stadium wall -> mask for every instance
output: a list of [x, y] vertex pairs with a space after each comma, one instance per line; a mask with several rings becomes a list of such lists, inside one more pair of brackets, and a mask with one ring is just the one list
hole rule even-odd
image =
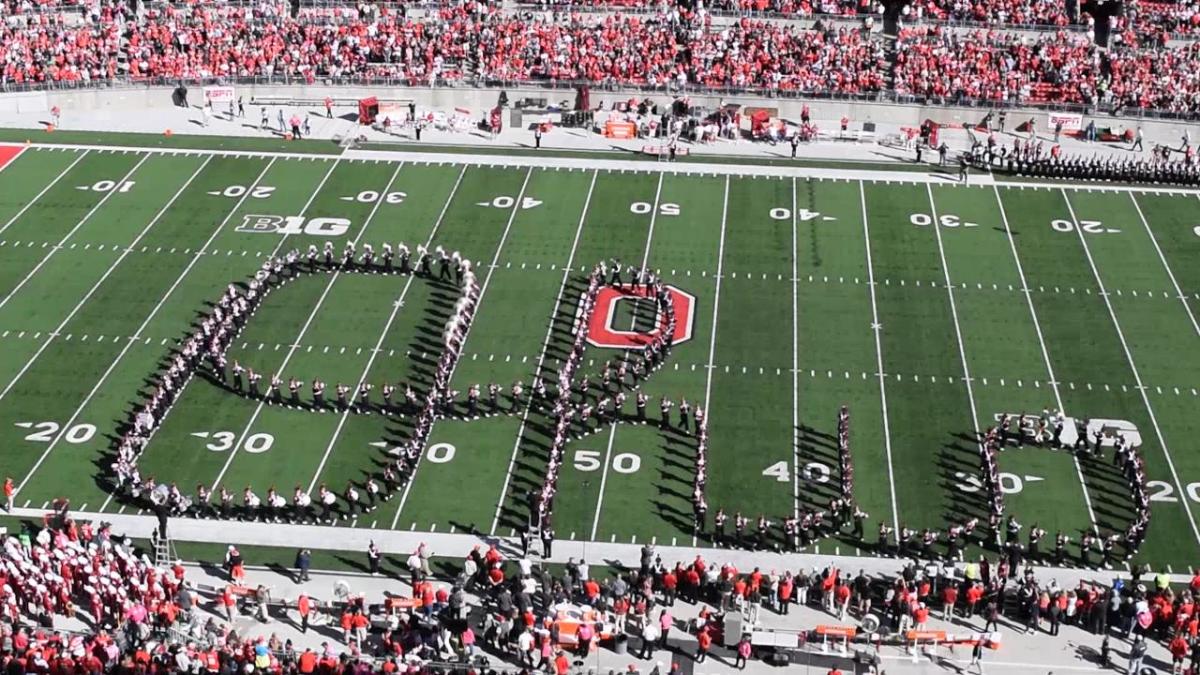
[[[978, 107], [933, 106], [877, 101], [842, 100], [823, 98], [777, 98], [749, 95], [692, 95], [692, 104], [710, 109], [723, 102], [777, 108], [783, 118], [798, 120], [803, 106], [809, 104], [813, 118], [828, 125], [846, 115], [855, 129], [865, 122], [891, 126], [916, 126], [926, 119], [945, 125], [974, 124], [982, 120], [988, 109]], [[291, 85], [269, 84], [239, 84], [234, 86], [249, 106], [255, 98], [284, 99], [317, 106], [327, 97], [344, 100], [375, 96], [385, 100], [415, 101], [418, 106], [447, 110], [457, 107], [467, 108], [477, 117], [497, 104], [500, 88]], [[102, 118], [106, 110], [113, 116], [135, 114], [139, 110], [172, 108], [172, 86], [130, 86], [122, 87], [0, 93], [0, 113], [28, 114], [48, 111], [58, 105], [68, 117], [73, 110], [86, 110]], [[1141, 124], [1148, 136], [1169, 138], [1195, 126], [1197, 122], [1101, 114], [1084, 118], [1094, 119], [1098, 127], [1131, 128]], [[575, 91], [569, 88], [505, 88], [510, 105], [524, 98], [543, 98], [552, 104], [574, 105]], [[609, 103], [643, 97], [662, 103], [670, 102], [671, 95], [661, 92], [651, 93], [635, 90], [591, 90], [591, 104], [593, 108], [603, 101]], [[1035, 119], [1039, 131], [1048, 131], [1048, 110], [1007, 108], [1007, 129], [1012, 129], [1031, 118]], [[189, 102], [194, 106], [203, 99], [199, 85], [190, 87]]]

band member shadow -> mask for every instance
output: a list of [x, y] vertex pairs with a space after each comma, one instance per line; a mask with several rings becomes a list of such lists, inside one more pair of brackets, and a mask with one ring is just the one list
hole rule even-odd
[[982, 485], [982, 468], [977, 447], [977, 440], [972, 433], [953, 434], [953, 439], [942, 445], [938, 454], [937, 462], [940, 478], [939, 484], [945, 496], [944, 511], [944, 520], [951, 523], [961, 523], [975, 518], [986, 524], [989, 512], [988, 497], [983, 487], [971, 492], [961, 490], [960, 486], [969, 481], [969, 477], [976, 477]]

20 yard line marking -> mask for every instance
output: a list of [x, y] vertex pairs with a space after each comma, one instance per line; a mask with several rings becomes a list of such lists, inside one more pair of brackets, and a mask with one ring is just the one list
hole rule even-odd
[[[407, 278], [397, 301], [393, 304], [393, 308], [367, 361], [354, 391], [356, 395], [366, 380], [396, 317], [416, 276], [410, 273]], [[351, 411], [349, 405], [341, 416], [309, 485], [308, 492], [312, 492], [334, 448]], [[460, 172], [445, 204], [425, 241], [425, 247], [429, 246], [440, 227], [450, 202], [461, 183], [465, 168]], [[374, 216], [376, 211], [385, 200], [381, 197], [376, 203], [368, 217], [368, 223]], [[384, 193], [389, 193], [401, 167], [397, 167]]]
[[[246, 425], [229, 452], [228, 458], [210, 488], [215, 491], [228, 470], [266, 403], [265, 397], [259, 402]], [[299, 343], [311, 325], [329, 292], [342, 272], [339, 268], [332, 276], [313, 308], [293, 343]], [[340, 159], [334, 161], [298, 215], [304, 216], [324, 187], [330, 177], [340, 163]], [[281, 365], [273, 371], [277, 373], [283, 370], [297, 349], [289, 349]], [[352, 241], [357, 243], [369, 226], [369, 221], [365, 221], [361, 229]], [[279, 241], [272, 256], [281, 248], [290, 235], [285, 234]]]
[[[564, 297], [577, 250], [598, 176], [598, 171], [594, 171], [590, 183], [567, 262], [564, 268], [561, 286], [552, 310], [549, 325], [540, 354], [533, 371], [540, 376], [553, 333], [554, 323]], [[532, 406], [527, 406], [523, 414], [506, 474], [490, 530], [490, 535], [495, 535], [499, 520], [511, 481], [520, 445]]]
[[[1084, 236], [1066, 190], [1061, 189], [1062, 195], [1092, 271], [1096, 279], [1109, 314], [1115, 328], [1138, 389], [1165, 457], [1171, 474], [1180, 495], [1186, 495], [1164, 437], [1161, 431], [1138, 370], [1109, 296], [1105, 292], [1104, 283], [1094, 261], [1088, 244]], [[1200, 543], [1200, 530], [1191, 509], [1187, 498], [1181, 500], [1196, 540]]]
[[[83, 307], [129, 253], [128, 249], [120, 254], [63, 319], [5, 388], [0, 393], [0, 401], [4, 398], [46, 349], [55, 338]], [[117, 193], [115, 188], [106, 194], [62, 240], [60, 245], [84, 224], [107, 200], [111, 195]], [[162, 214], [181, 193], [177, 193], [138, 235], [130, 245], [136, 245], [158, 221]], [[29, 280], [58, 249], [55, 248], [44, 258], [0, 304], [0, 307], [12, 297], [23, 284]], [[132, 174], [148, 159], [148, 155], [139, 160], [121, 182], [127, 181]]]
[[81, 154], [63, 170], [59, 174], [2, 226], [0, 226], [0, 234], [3, 234], [14, 223], [18, 220], [64, 177], [85, 157], [91, 152], [86, 151]]
[[[24, 286], [64, 245], [71, 237], [89, 221], [92, 217], [118, 190], [114, 187], [105, 194], [66, 235], [62, 237], [22, 280], [0, 302], [0, 308], [4, 307]], [[149, 155], [144, 155], [116, 185], [122, 185], [149, 159]], [[134, 243], [140, 240], [140, 234]], [[124, 252], [120, 258], [124, 258]]]
[[872, 312], [872, 330], [874, 334], [877, 360], [877, 370], [879, 382], [885, 452], [888, 468], [888, 479], [892, 508], [893, 524], [893, 533], [899, 533], [898, 509], [896, 495], [891, 444], [889, 415], [886, 394], [886, 375], [884, 370], [881, 338], [880, 333], [883, 327], [879, 323], [871, 247], [865, 193], [865, 183], [860, 180], [860, 197], [867, 263], [868, 279]]
[[[532, 165], [528, 170], [518, 194], [515, 200], [509, 217], [488, 269], [488, 272], [480, 289], [477, 307], [481, 306], [488, 287], [493, 276], [505, 244], [518, 214], [533, 172]], [[392, 523], [398, 522], [399, 517], [406, 503], [412, 487], [415, 482], [417, 472], [426, 453], [424, 448], [413, 466], [403, 492]], [[462, 343], [464, 350], [474, 323], [473, 320], [463, 337]], [[457, 366], [457, 362], [446, 378], [447, 383], [452, 381], [453, 373]], [[461, 357], [458, 362], [462, 361]]]
[[[47, 447], [17, 488], [18, 492], [24, 488], [36, 472], [86, 408], [92, 399], [137, 341], [127, 339], [125, 346], [112, 361], [95, 385], [80, 404], [60, 431]], [[139, 336], [148, 326], [178, 287], [189, 274], [200, 258], [200, 254], [196, 254], [170, 286], [135, 332]], [[254, 186], [258, 184], [274, 162], [273, 158], [255, 180], [250, 190], [237, 201], [233, 208], [217, 226], [204, 244], [204, 248], [219, 235], [232, 217], [240, 208]], [[192, 179], [205, 169], [213, 156], [209, 156], [193, 175]], [[181, 191], [187, 188], [187, 183]]]
[[[999, 190], [993, 186], [1002, 221], [1019, 276], [1035, 331], [1058, 409], [1065, 416], [1066, 410], [1060, 395], [1058, 379], [1055, 375], [1036, 309], [1032, 301], [1032, 297], [1015, 244], [1014, 239]], [[1094, 511], [1079, 459], [1077, 454], [1072, 453], [1073, 461], [1080, 484], [1093, 532], [1099, 534]]]
[[[601, 513], [609, 468], [612, 460], [611, 455], [616, 433], [617, 423], [613, 422], [610, 426], [609, 432], [610, 434], [606, 449], [604, 461], [601, 471], [601, 482], [599, 488], [590, 539], [595, 540]], [[664, 178], [664, 174], [660, 173], [656, 189], [653, 206], [650, 215], [650, 220], [644, 253], [641, 263], [641, 269], [645, 270], [648, 264]], [[636, 322], [637, 313], [635, 305], [633, 321]], [[627, 357], [628, 353], [624, 351], [623, 358]]]

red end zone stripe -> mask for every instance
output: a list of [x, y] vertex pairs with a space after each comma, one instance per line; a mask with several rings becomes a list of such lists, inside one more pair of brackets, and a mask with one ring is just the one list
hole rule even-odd
[[0, 145], [0, 170], [2, 170], [13, 160], [25, 150], [25, 145]]

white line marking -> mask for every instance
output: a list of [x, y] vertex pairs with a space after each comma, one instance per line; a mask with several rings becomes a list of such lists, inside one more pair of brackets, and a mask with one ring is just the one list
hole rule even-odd
[[91, 151], [84, 151], [70, 164], [24, 206], [0, 228], [0, 234], [2, 234], [14, 223], [23, 216], [26, 211], [33, 206], [51, 189], [79, 163], [82, 159], [88, 155]]
[[[1066, 190], [1062, 189], [1062, 194], [1090, 266], [1095, 277], [1132, 372], [1140, 394], [1165, 457], [1173, 479], [1180, 495], [1186, 495], [1165, 440], [1158, 423], [1131, 352], [1110, 299], [1105, 292], [1104, 284], [1082, 231]], [[1200, 530], [1190, 508], [1189, 499], [1183, 498], [1182, 502], [1196, 540], [1200, 543]]]
[[[599, 171], [594, 171], [590, 183], [567, 262], [564, 268], [559, 292], [550, 315], [551, 319], [543, 343], [542, 348], [533, 371], [540, 376], [553, 333], [554, 321], [558, 314], [576, 254]], [[495, 534], [512, 477], [520, 445], [532, 406], [527, 406], [523, 414], [502, 488], [489, 534]], [[526, 363], [524, 357], [521, 363]]]
[[[506, 225], [493, 256], [488, 272], [480, 289], [477, 305], [482, 307], [482, 302], [494, 273], [503, 249], [522, 204], [533, 170], [532, 166], [527, 172], [514, 204]], [[405, 505], [425, 453], [423, 451], [414, 464], [397, 508], [397, 519]], [[465, 350], [466, 342], [474, 325], [474, 321], [472, 321], [463, 337], [462, 342]], [[446, 381], [450, 382], [457, 364], [447, 375]]]
[[865, 183], [860, 181], [860, 196], [868, 273], [868, 284], [870, 291], [873, 324], [872, 329], [875, 339], [884, 438], [885, 455], [887, 460], [889, 489], [891, 498], [893, 521], [893, 532], [900, 532], [891, 447], [890, 427], [886, 393], [886, 385], [880, 332], [882, 328], [879, 322], [868, 221], [865, 193]]
[[[792, 360], [793, 408], [792, 413], [793, 441], [792, 463], [793, 487], [793, 516], [799, 523], [800, 513], [800, 450], [798, 377], [798, 245], [797, 190], [797, 179], [793, 177], [792, 182], [791, 207], [792, 219], [792, 273], [792, 345], [793, 349]], [[799, 538], [798, 532], [793, 538], [793, 548], [798, 544]], [[710, 374], [713, 368], [708, 368]]]
[[1129, 196], [1157, 253], [1160, 260], [1169, 277], [1178, 297], [1182, 304], [1196, 333], [1200, 336], [1200, 325], [1193, 313], [1165, 256], [1142, 211], [1134, 193], [1130, 192]]
[[[1030, 293], [1026, 292], [1025, 296], [1030, 314], [1058, 409], [1065, 416], [1066, 410], [1061, 397], [1057, 379], [1048, 352], [1048, 348], [1040, 325], [1040, 321]], [[1023, 269], [999, 190], [993, 186], [1002, 221], [1021, 283], [1022, 287], [1029, 288]], [[1094, 511], [1079, 459], [1077, 454], [1071, 452], [1093, 531], [1099, 534]]]

